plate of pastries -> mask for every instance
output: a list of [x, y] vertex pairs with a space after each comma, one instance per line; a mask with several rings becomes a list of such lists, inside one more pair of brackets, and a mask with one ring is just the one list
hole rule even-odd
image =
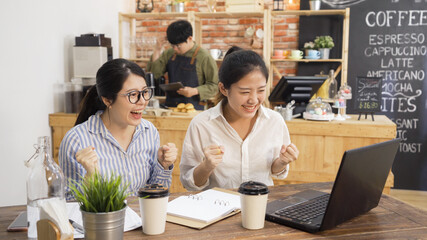
[[176, 108], [171, 108], [172, 110], [172, 115], [176, 115], [191, 116], [196, 115], [201, 111], [197, 111], [192, 103], [179, 103]]

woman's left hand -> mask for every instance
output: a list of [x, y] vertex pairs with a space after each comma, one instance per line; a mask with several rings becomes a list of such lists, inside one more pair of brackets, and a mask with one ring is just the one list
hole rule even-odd
[[163, 166], [165, 170], [169, 170], [169, 167], [175, 162], [177, 158], [178, 150], [175, 145], [174, 143], [167, 143], [167, 144], [160, 147], [158, 151], [158, 159], [159, 163]]

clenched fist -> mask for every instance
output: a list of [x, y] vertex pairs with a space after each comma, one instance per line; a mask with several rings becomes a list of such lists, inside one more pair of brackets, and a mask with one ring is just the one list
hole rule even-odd
[[225, 149], [224, 150], [224, 146], [212, 145], [211, 145], [207, 147], [203, 149], [203, 150], [205, 157], [204, 162], [205, 160], [205, 166], [210, 170], [212, 170], [216, 168], [222, 161]]
[[87, 172], [87, 176], [89, 176], [99, 170], [98, 159], [98, 157], [95, 151], [95, 148], [91, 146], [88, 147], [80, 150], [76, 153], [76, 160], [84, 167]]
[[178, 149], [176, 147], [174, 143], [167, 143], [167, 144], [160, 147], [158, 151], [158, 160], [165, 170], [169, 170], [169, 167], [176, 161], [178, 153]]

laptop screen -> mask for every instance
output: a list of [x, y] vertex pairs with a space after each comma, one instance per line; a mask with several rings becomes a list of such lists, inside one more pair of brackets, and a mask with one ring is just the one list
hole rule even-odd
[[400, 139], [394, 139], [392, 140], [364, 147], [346, 151], [344, 155], [339, 169], [336, 178], [320, 230], [329, 229], [343, 222], [366, 212], [378, 205], [385, 183], [393, 163], [400, 141]]

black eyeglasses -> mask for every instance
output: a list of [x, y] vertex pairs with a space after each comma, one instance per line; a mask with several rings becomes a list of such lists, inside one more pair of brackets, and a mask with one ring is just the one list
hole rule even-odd
[[145, 88], [144, 90], [140, 91], [132, 91], [128, 93], [124, 94], [120, 94], [123, 96], [127, 96], [130, 103], [135, 104], [140, 100], [141, 96], [145, 101], [149, 101], [152, 98], [153, 94], [153, 88]]

